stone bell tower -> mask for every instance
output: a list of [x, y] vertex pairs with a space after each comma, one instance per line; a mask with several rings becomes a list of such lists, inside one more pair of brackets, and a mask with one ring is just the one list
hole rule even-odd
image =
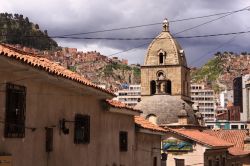
[[177, 41], [173, 38], [169, 31], [169, 23], [166, 18], [163, 22], [163, 29], [161, 33], [155, 38], [149, 46], [145, 59], [144, 63], [141, 67], [141, 81], [142, 95], [142, 99], [148, 96], [157, 95], [170, 95], [179, 97], [186, 102], [190, 102], [190, 89], [189, 91], [190, 83], [190, 70], [187, 66], [184, 50], [180, 46]]

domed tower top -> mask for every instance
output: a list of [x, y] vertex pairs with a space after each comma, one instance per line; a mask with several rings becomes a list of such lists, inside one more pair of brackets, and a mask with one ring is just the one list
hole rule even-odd
[[187, 66], [185, 55], [183, 50], [176, 40], [172, 36], [169, 31], [169, 23], [166, 18], [163, 22], [163, 28], [161, 33], [153, 40], [149, 46], [146, 54], [145, 59], [144, 65], [141, 66], [141, 93], [142, 97], [146, 97], [154, 95], [169, 95], [178, 96], [182, 99], [188, 102], [190, 101], [190, 95], [189, 91], [190, 83], [190, 70]]
[[148, 48], [147, 54], [144, 63], [145, 66], [166, 65], [176, 65], [187, 66], [185, 55], [183, 50], [180, 46], [178, 42], [173, 38], [169, 31], [169, 23], [167, 19], [166, 18], [163, 22], [163, 29], [161, 33], [152, 41]]

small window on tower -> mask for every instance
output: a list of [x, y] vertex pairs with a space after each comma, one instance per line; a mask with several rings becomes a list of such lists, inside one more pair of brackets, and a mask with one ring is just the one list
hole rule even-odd
[[164, 60], [164, 56], [163, 53], [160, 53], [159, 56], [159, 63], [162, 64], [163, 64]]

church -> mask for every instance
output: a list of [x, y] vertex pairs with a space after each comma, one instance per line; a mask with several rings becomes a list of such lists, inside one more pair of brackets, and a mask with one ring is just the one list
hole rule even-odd
[[138, 109], [143, 110], [143, 116], [150, 121], [161, 126], [176, 127], [186, 126], [187, 127], [200, 127], [201, 117], [199, 112], [195, 112], [192, 108], [192, 104], [190, 96], [190, 70], [187, 66], [187, 64], [184, 51], [176, 40], [172, 36], [169, 31], [169, 23], [166, 18], [163, 22], [163, 27], [162, 31], [151, 43], [148, 48], [144, 63], [141, 67], [141, 89], [142, 101], [137, 104], [135, 108]]
[[[198, 107], [194, 107], [190, 97], [190, 69], [188, 68], [184, 51], [171, 34], [169, 30], [169, 22], [165, 19], [163, 22], [163, 27], [162, 31], [151, 43], [148, 48], [145, 58], [144, 63], [141, 67], [141, 100], [134, 108], [143, 111], [142, 116], [149, 121], [162, 127], [167, 131], [161, 141], [162, 146], [161, 149], [163, 153], [161, 165], [171, 165], [182, 166], [186, 165], [209, 166], [215, 166], [219, 165], [223, 166], [230, 165], [237, 165], [241, 166], [250, 164], [249, 158], [250, 138], [249, 134], [240, 134], [244, 136], [240, 139], [235, 139], [237, 142], [231, 141], [221, 135], [226, 135], [230, 134], [231, 138], [237, 137], [239, 134], [231, 134], [226, 131], [218, 131], [206, 130], [201, 113], [199, 111]], [[240, 142], [242, 146], [240, 147], [236, 145]], [[241, 131], [240, 132], [245, 133], [245, 131]]]

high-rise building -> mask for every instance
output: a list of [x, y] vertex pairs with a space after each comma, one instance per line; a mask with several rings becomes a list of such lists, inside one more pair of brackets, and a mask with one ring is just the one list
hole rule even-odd
[[240, 108], [240, 120], [246, 122], [250, 120], [250, 116], [249, 99], [249, 86], [250, 74], [249, 74], [235, 78], [233, 82], [234, 96], [234, 106], [239, 106]]
[[210, 121], [215, 121], [215, 100], [214, 91], [211, 89], [206, 89], [204, 85], [198, 84], [191, 84], [191, 99], [195, 104], [199, 106], [199, 110], [201, 114], [202, 114], [205, 122]]
[[124, 86], [124, 88], [123, 89], [118, 91], [115, 94], [118, 96], [114, 99], [117, 100], [124, 103], [128, 106], [133, 107], [141, 100], [141, 85], [127, 85], [129, 86]]

